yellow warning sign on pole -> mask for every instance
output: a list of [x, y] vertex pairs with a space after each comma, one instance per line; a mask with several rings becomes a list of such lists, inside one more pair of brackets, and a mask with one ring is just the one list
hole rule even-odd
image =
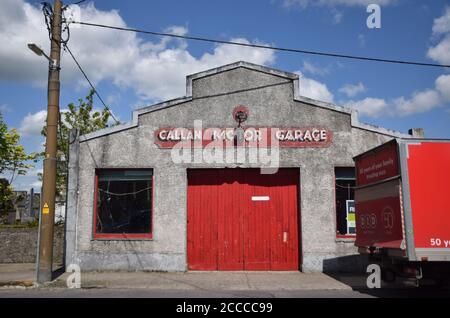
[[49, 214], [49, 208], [47, 203], [45, 203], [43, 207], [42, 212], [44, 214]]

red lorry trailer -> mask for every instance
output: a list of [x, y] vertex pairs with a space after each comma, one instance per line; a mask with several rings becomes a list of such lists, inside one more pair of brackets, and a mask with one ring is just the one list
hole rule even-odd
[[381, 266], [382, 278], [387, 281], [392, 281], [397, 276], [415, 278], [417, 283], [422, 279], [432, 279], [439, 283], [447, 284], [450, 277], [450, 140], [412, 139], [394, 139], [380, 146], [354, 157], [356, 172], [355, 207], [356, 213], [356, 245], [360, 253], [368, 253], [370, 262], [376, 262]]

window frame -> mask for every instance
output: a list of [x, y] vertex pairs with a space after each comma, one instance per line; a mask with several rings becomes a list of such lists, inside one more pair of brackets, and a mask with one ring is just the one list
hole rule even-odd
[[[95, 240], [153, 240], [154, 210], [154, 168], [95, 168], [94, 193], [93, 222], [92, 235], [92, 239]], [[144, 171], [147, 170], [152, 170], [151, 185], [152, 189], [151, 193], [152, 197], [150, 211], [150, 233], [133, 233], [129, 234], [125, 233], [97, 233], [97, 216], [98, 202], [97, 204], [98, 196], [98, 185], [99, 173], [103, 171]]]
[[[333, 195], [334, 199], [333, 201], [334, 209], [335, 225], [334, 227], [336, 235], [336, 239], [351, 239], [356, 240], [356, 233], [352, 234], [339, 234], [337, 230], [337, 213], [336, 196], [336, 192], [337, 188], [336, 183], [337, 182], [336, 175], [336, 169], [339, 168], [355, 168], [355, 166], [334, 166], [333, 169], [333, 189], [334, 187]], [[355, 178], [352, 180], [355, 180], [355, 185], [356, 183], [356, 170], [355, 173]]]

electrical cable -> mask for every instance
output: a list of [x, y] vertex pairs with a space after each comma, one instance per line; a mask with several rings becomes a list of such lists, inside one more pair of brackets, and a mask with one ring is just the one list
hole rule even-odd
[[182, 39], [199, 41], [222, 44], [227, 44], [248, 47], [288, 52], [314, 55], [332, 57], [378, 62], [412, 65], [419, 66], [450, 68], [450, 65], [442, 64], [421, 62], [402, 60], [389, 59], [368, 57], [324, 52], [318, 51], [312, 51], [300, 49], [287, 48], [264, 45], [221, 40], [216, 39], [199, 37], [178, 35], [174, 34], [150, 31], [132, 28], [128, 28], [101, 24], [78, 21], [73, 21], [72, 23], [89, 26], [125, 31], [160, 36], [164, 36], [178, 38]]
[[67, 43], [64, 43], [64, 47], [69, 53], [81, 72], [101, 102], [105, 108], [111, 116], [115, 122], [116, 124], [120, 124], [120, 121], [118, 121], [112, 112], [103, 100], [99, 93], [98, 93], [96, 89], [84, 71], [80, 64], [75, 57], [68, 46]]
[[[105, 108], [114, 120], [116, 124], [120, 124], [120, 121], [118, 121], [110, 109], [106, 104], [92, 83], [89, 79], [81, 66], [71, 51], [67, 44], [70, 38], [70, 33], [69, 24], [68, 24], [64, 14], [64, 10], [62, 10], [62, 24], [65, 24], [65, 26], [61, 33], [67, 32], [67, 38], [65, 39], [61, 38], [61, 42], [57, 45], [63, 44], [64, 48], [69, 52], [72, 58], [87, 81]], [[51, 5], [47, 2], [42, 2], [43, 8], [42, 6], [43, 15], [44, 13], [45, 22], [49, 35], [49, 40], [53, 42], [51, 30], [50, 25], [51, 27], [53, 11]], [[80, 4], [86, 0], [82, 0], [72, 4]]]
[[335, 185], [340, 188], [350, 189], [354, 189], [353, 190], [357, 188], [356, 186], [348, 186], [350, 185], [345, 186], [341, 185], [336, 182]]
[[45, 22], [47, 29], [50, 41], [52, 40], [51, 23], [51, 19], [53, 12], [51, 5], [47, 2], [42, 2], [42, 11], [44, 16]]
[[116, 193], [110, 192], [106, 190], [101, 189], [99, 188], [98, 190], [106, 194], [118, 196], [121, 196], [134, 195], [147, 190], [149, 190], [153, 187], [150, 186], [150, 187], [145, 188], [138, 191], [127, 193]]
[[[70, 32], [69, 23], [67, 23], [67, 20], [65, 16], [64, 10], [62, 10], [62, 24], [66, 24], [65, 25], [64, 29], [62, 29], [61, 36], [61, 42], [63, 45], [67, 43], [69, 43], [68, 42], [70, 38]], [[65, 39], [63, 39], [62, 34], [66, 33], [65, 32], [67, 33], [67, 38]]]

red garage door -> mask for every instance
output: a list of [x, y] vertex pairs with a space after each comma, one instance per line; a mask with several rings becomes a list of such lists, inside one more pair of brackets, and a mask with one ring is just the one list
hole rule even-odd
[[281, 169], [275, 174], [260, 174], [260, 169], [200, 169], [188, 171], [188, 267], [192, 270], [299, 270], [299, 242], [298, 235], [299, 221], [298, 195], [299, 173], [298, 169]]

